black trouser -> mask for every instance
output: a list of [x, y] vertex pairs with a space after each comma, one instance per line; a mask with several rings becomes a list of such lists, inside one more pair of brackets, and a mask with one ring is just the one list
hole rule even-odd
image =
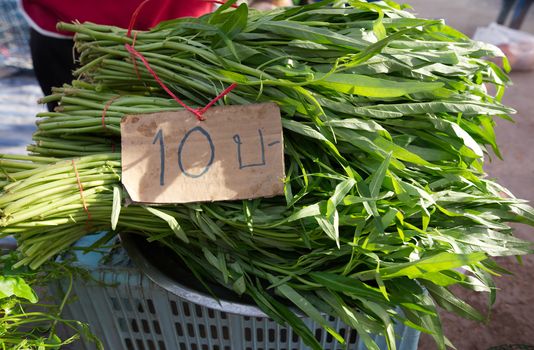
[[534, 0], [518, 0], [520, 1], [512, 0], [503, 0], [502, 7], [500, 12], [498, 16], [497, 23], [504, 25], [511, 10], [515, 5], [515, 9], [511, 20], [509, 26], [514, 29], [520, 29], [530, 7], [534, 2]]
[[[59, 87], [66, 83], [70, 83], [73, 79], [72, 72], [75, 66], [73, 55], [73, 40], [53, 38], [43, 35], [31, 28], [30, 37], [30, 47], [34, 70], [39, 83], [42, 90], [45, 95], [50, 95], [53, 87]], [[56, 103], [48, 103], [48, 109], [51, 110], [56, 106]]]

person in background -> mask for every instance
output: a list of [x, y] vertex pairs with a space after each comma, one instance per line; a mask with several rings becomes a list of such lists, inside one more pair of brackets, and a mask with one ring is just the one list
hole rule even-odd
[[507, 20], [508, 15], [515, 6], [512, 17], [508, 27], [519, 30], [524, 20], [527, 15], [529, 9], [534, 2], [534, 0], [503, 0], [501, 10], [498, 16], [497, 21], [498, 24], [504, 25]]

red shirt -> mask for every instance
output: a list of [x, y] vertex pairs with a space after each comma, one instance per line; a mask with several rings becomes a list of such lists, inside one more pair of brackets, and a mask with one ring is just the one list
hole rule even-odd
[[[20, 0], [23, 12], [33, 28], [42, 34], [55, 37], [70, 37], [69, 33], [56, 31], [56, 22], [71, 22], [75, 20], [82, 22], [88, 21], [99, 24], [112, 25], [127, 29], [132, 14], [143, 0]], [[198, 17], [211, 11], [213, 6], [212, 2], [201, 0], [152, 0], [144, 5], [137, 19], [134, 29], [145, 30], [165, 20], [182, 17]]]

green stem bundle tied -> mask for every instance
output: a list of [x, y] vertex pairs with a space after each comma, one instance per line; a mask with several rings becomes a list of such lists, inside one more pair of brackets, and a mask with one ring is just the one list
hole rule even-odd
[[[384, 334], [390, 349], [395, 349], [394, 324], [400, 322], [432, 335], [441, 350], [446, 344], [436, 306], [482, 322], [486, 317], [449, 291], [452, 284], [490, 295], [490, 304], [496, 299], [492, 275], [503, 271], [491, 257], [532, 253], [532, 244], [513, 237], [509, 221], [534, 225], [534, 209], [485, 176], [483, 164], [490, 151], [499, 156], [494, 131], [494, 116], [506, 118], [515, 111], [500, 102], [508, 76], [485, 56], [503, 57], [497, 47], [473, 41], [439, 21], [416, 18], [391, 1], [372, 4], [356, 1], [331, 1], [262, 13], [240, 6], [236, 9], [225, 7], [203, 17], [172, 20], [130, 38], [125, 29], [88, 23], [60, 24], [60, 29], [74, 32], [81, 65], [72, 84], [57, 88], [42, 102], [59, 102], [57, 111], [40, 113], [30, 157], [0, 156], [0, 233], [17, 235], [24, 258], [18, 264], [36, 268], [91, 230], [135, 231], [170, 248], [203, 281], [216, 282], [252, 298], [267, 315], [277, 322], [289, 324], [312, 349], [320, 349], [319, 342], [290, 307], [313, 319], [342, 343], [344, 338], [327, 322], [326, 314], [337, 317], [356, 330], [369, 349], [379, 349], [368, 333]], [[239, 85], [217, 103], [237, 105], [274, 101], [281, 107], [286, 167], [283, 196], [251, 200], [159, 206], [125, 205], [120, 179], [120, 119], [125, 115], [184, 109], [162, 89], [144, 65], [125, 48], [125, 43], [135, 47], [169, 90], [192, 108], [203, 107], [233, 82]], [[76, 177], [83, 186], [85, 211]], [[494, 85], [496, 93], [491, 94], [485, 85]], [[77, 176], [70, 162], [76, 157]]]

